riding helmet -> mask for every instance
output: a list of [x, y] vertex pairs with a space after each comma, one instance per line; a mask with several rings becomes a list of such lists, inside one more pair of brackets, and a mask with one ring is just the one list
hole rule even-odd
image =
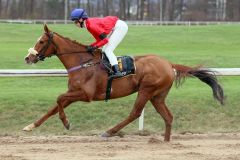
[[85, 10], [80, 8], [76, 9], [74, 9], [71, 13], [71, 19], [72, 21], [82, 19], [80, 18], [87, 19], [88, 17], [88, 16]]

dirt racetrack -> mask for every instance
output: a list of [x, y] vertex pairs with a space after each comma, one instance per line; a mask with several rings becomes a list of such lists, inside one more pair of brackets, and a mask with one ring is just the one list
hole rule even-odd
[[222, 134], [224, 133], [210, 134], [189, 134], [178, 134], [172, 135], [172, 141], [168, 143], [163, 142], [163, 137], [159, 135], [140, 136], [136, 135], [125, 135], [123, 138], [115, 137], [104, 139], [98, 136], [50, 136], [12, 137], [6, 136], [0, 137], [0, 160], [240, 160], [240, 133], [230, 133]]

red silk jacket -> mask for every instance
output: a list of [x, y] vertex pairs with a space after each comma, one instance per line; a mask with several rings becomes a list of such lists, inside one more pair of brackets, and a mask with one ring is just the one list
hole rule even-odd
[[111, 32], [115, 25], [118, 19], [118, 17], [112, 16], [106, 16], [108, 17], [100, 18], [90, 18], [86, 19], [86, 22], [85, 22], [87, 30], [93, 35], [96, 40], [96, 42], [92, 43], [91, 46], [98, 47], [98, 48], [101, 47], [107, 43], [108, 43], [108, 40], [107, 35]]

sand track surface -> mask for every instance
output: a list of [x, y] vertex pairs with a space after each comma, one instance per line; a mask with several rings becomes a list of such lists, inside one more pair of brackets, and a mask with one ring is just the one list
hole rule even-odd
[[178, 134], [172, 135], [172, 140], [168, 143], [164, 142], [162, 135], [150, 135], [146, 136], [130, 135], [126, 135], [122, 138], [118, 137], [114, 137], [106, 139], [102, 138], [99, 136], [25, 136], [27, 137], [20, 136], [16, 137], [6, 136], [0, 137], [0, 160], [240, 160], [240, 133], [232, 133], [200, 134], [192, 134], [188, 133], [186, 134]]

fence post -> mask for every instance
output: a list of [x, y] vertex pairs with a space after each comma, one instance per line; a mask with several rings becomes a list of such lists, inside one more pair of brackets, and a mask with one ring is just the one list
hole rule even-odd
[[139, 129], [140, 131], [144, 129], [144, 108], [143, 110], [140, 117], [139, 118]]

